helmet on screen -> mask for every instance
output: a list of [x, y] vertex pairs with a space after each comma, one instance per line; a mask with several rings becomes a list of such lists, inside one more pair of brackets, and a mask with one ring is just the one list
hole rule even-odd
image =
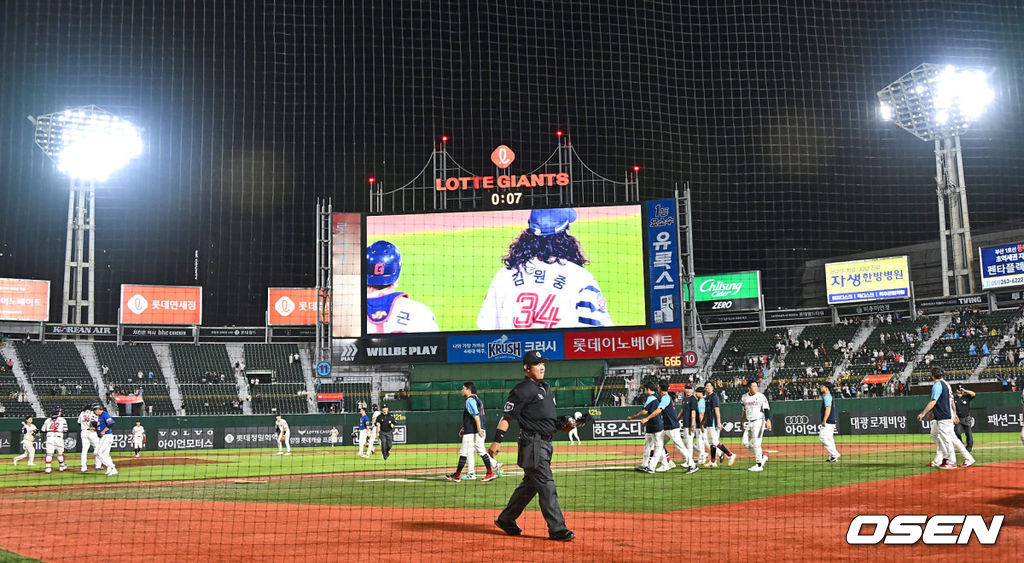
[[379, 240], [367, 247], [366, 260], [367, 271], [366, 284], [370, 286], [386, 286], [394, 284], [398, 280], [401, 269], [401, 256], [397, 246], [387, 241]]

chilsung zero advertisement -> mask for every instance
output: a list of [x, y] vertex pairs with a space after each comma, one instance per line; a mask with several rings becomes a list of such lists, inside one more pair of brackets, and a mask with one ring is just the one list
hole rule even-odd
[[[715, 311], [736, 311], [757, 310], [761, 308], [761, 286], [760, 271], [749, 271], [705, 276], [695, 276], [694, 281], [696, 306], [698, 311], [704, 312]], [[688, 300], [688, 291], [684, 287], [684, 300]]]

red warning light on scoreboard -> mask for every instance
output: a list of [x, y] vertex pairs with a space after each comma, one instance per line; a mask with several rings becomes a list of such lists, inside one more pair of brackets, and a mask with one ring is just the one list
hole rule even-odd
[[183, 325], [200, 325], [202, 317], [202, 288], [195, 286], [165, 286], [121, 285], [120, 322], [124, 324]]

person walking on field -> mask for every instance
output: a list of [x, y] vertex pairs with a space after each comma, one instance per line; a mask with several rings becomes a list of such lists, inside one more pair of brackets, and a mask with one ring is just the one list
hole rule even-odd
[[819, 433], [819, 439], [824, 446], [830, 457], [825, 461], [833, 463], [837, 462], [841, 454], [837, 451], [834, 435], [836, 427], [838, 421], [836, 404], [833, 397], [829, 383], [823, 382], [820, 387], [820, 391], [822, 396], [821, 419], [821, 429]]
[[34, 466], [35, 447], [34, 442], [38, 429], [33, 423], [33, 417], [29, 416], [24, 419], [22, 426], [22, 443], [23, 453], [16, 457], [12, 462], [15, 467], [21, 459], [28, 458], [27, 465]]
[[[474, 383], [467, 381], [462, 388], [462, 395], [466, 399], [462, 417], [462, 425], [459, 431], [462, 443], [456, 471], [446, 477], [449, 481], [458, 482], [462, 480], [462, 472], [468, 461], [473, 459], [474, 452], [480, 456], [486, 468], [487, 473], [480, 481], [487, 482], [498, 478], [493, 469], [491, 459], [484, 446], [486, 434], [485, 427], [485, 413], [483, 403], [476, 394], [477, 389]], [[469, 474], [473, 474], [473, 468], [471, 464]]]
[[498, 423], [494, 441], [488, 449], [488, 454], [494, 458], [499, 452], [501, 444], [512, 420], [518, 421], [520, 428], [517, 463], [524, 471], [523, 480], [512, 494], [505, 508], [494, 521], [495, 525], [510, 536], [520, 536], [523, 530], [515, 522], [535, 496], [539, 496], [540, 509], [548, 528], [548, 538], [557, 541], [570, 541], [576, 536], [566, 525], [558, 500], [556, 485], [550, 466], [553, 451], [552, 444], [553, 435], [557, 428], [554, 395], [550, 387], [544, 380], [546, 359], [535, 349], [526, 353], [523, 358], [524, 379], [511, 390], [504, 406], [502, 420]]

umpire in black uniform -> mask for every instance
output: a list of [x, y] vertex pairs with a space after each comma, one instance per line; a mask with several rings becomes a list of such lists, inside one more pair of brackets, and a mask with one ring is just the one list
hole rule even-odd
[[376, 426], [377, 426], [381, 442], [381, 449], [382, 457], [385, 461], [389, 458], [393, 443], [394, 438], [393, 433], [397, 424], [394, 416], [390, 414], [387, 404], [381, 404], [381, 413], [377, 418]]
[[504, 407], [503, 417], [498, 424], [494, 441], [488, 449], [488, 453], [493, 457], [500, 451], [500, 444], [509, 428], [511, 419], [518, 421], [520, 428], [517, 463], [524, 471], [524, 478], [512, 495], [506, 507], [496, 519], [494, 523], [508, 535], [520, 535], [523, 531], [515, 522], [535, 496], [539, 494], [539, 504], [549, 532], [549, 539], [560, 541], [570, 541], [575, 537], [573, 532], [567, 529], [558, 501], [556, 487], [550, 465], [553, 450], [551, 441], [556, 430], [555, 400], [549, 385], [543, 381], [545, 372], [545, 360], [538, 351], [529, 351], [523, 357], [525, 379], [513, 388]]

